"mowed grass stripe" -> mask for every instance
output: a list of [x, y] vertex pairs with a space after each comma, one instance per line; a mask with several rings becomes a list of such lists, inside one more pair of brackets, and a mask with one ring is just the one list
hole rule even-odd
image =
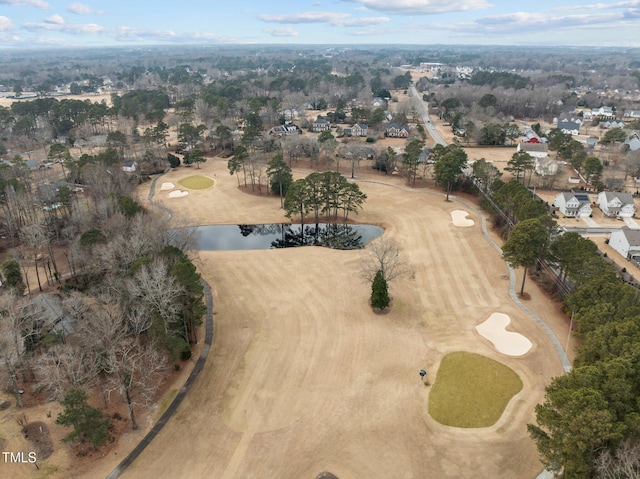
[[511, 369], [505, 365], [489, 358], [477, 354], [465, 352], [456, 352], [447, 355], [442, 360], [429, 399], [429, 413], [435, 420], [444, 425], [465, 428], [477, 428], [491, 426], [497, 422], [511, 398], [523, 389], [523, 383], [519, 376]]

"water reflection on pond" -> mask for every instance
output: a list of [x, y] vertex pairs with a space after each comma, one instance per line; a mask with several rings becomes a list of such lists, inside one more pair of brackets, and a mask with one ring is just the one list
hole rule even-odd
[[312, 245], [316, 245], [339, 249], [351, 249], [360, 248], [377, 237], [381, 236], [384, 230], [380, 226], [357, 224], [322, 224], [265, 224], [243, 225], [223, 225], [201, 226], [197, 228], [199, 235], [198, 243], [201, 250], [211, 251], [224, 250], [247, 250], [281, 248]]

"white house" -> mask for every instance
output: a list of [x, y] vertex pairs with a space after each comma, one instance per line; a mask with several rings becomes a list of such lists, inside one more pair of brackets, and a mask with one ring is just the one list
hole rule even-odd
[[636, 132], [635, 132], [624, 142], [623, 147], [626, 148], [631, 151], [635, 151], [640, 149], [640, 134]]
[[300, 134], [301, 131], [295, 124], [289, 123], [290, 124], [278, 125], [270, 129], [269, 132], [270, 135], [275, 137], [290, 136], [296, 134]]
[[605, 106], [601, 106], [601, 107], [593, 109], [592, 110], [592, 116], [595, 117], [603, 119], [608, 119], [615, 118], [615, 113], [612, 108], [613, 107]]
[[136, 171], [137, 167], [137, 163], [135, 161], [131, 160], [125, 160], [122, 165], [122, 170], [126, 172], [132, 173]]
[[557, 128], [563, 132], [563, 133], [575, 136], [579, 134], [580, 123], [573, 121], [559, 121], [557, 124]]
[[603, 129], [620, 128], [625, 128], [626, 125], [624, 121], [618, 120], [609, 120], [601, 124], [601, 128]]
[[640, 260], [640, 230], [631, 229], [627, 227], [623, 228], [612, 232], [609, 239], [609, 245], [622, 256], [627, 259]]
[[524, 151], [534, 158], [546, 158], [548, 155], [548, 151], [549, 149], [548, 144], [538, 141], [533, 141], [524, 141], [520, 142], [517, 146], [517, 152]]
[[634, 200], [632, 195], [628, 193], [614, 192], [599, 192], [597, 199], [597, 204], [605, 215], [618, 218], [633, 217], [636, 209]]
[[557, 195], [553, 205], [559, 209], [564, 216], [569, 217], [588, 217], [592, 214], [591, 203], [588, 195], [585, 193], [564, 192]]
[[350, 136], [359, 137], [363, 137], [367, 136], [368, 130], [368, 126], [364, 124], [359, 123], [355, 123], [351, 128], [345, 128], [344, 131], [345, 135]]
[[640, 110], [626, 110], [624, 113], [624, 118], [640, 119]]
[[555, 175], [558, 171], [559, 167], [558, 161], [552, 159], [547, 157], [548, 158], [535, 158], [535, 163], [534, 170], [537, 175], [542, 176], [551, 176]]

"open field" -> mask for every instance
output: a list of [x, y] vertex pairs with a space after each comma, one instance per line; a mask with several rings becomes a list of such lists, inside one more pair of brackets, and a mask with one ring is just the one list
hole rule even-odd
[[[360, 174], [356, 176], [369, 199], [357, 221], [384, 225], [387, 236], [399, 241], [414, 269], [414, 275], [391, 284], [392, 307], [388, 314], [375, 315], [368, 306], [369, 286], [359, 281], [359, 265], [366, 251], [338, 251], [312, 247], [281, 250], [200, 253], [199, 268], [214, 290], [216, 336], [206, 367], [174, 417], [122, 477], [313, 478], [322, 471], [330, 471], [342, 479], [369, 477], [435, 478], [454, 477], [534, 478], [542, 469], [533, 441], [527, 437], [525, 424], [534, 420], [533, 407], [544, 398], [544, 386], [563, 369], [544, 332], [512, 302], [508, 293], [507, 269], [498, 252], [483, 238], [480, 219], [470, 205], [444, 201], [443, 195], [426, 190], [412, 191], [404, 187], [400, 178]], [[508, 405], [504, 415], [494, 426], [478, 429], [459, 429], [440, 425], [428, 415], [429, 388], [423, 385], [417, 372], [423, 367], [434, 378], [442, 358], [455, 350], [481, 354], [511, 367], [523, 381], [523, 389]], [[278, 199], [243, 194], [226, 170], [226, 161], [214, 160], [203, 165], [202, 174], [217, 178], [214, 188], [192, 192], [187, 198], [169, 198], [166, 191], [156, 191], [156, 199], [173, 210], [176, 218], [193, 224], [278, 222], [284, 219]], [[474, 328], [497, 310], [512, 318], [508, 329], [530, 338], [533, 348], [520, 358], [503, 355]], [[529, 281], [527, 306], [545, 320], [559, 338], [566, 338], [567, 323], [558, 305], [549, 301]], [[461, 228], [452, 222], [452, 211], [467, 210], [475, 225]], [[174, 184], [192, 172], [181, 168], [161, 178]]]

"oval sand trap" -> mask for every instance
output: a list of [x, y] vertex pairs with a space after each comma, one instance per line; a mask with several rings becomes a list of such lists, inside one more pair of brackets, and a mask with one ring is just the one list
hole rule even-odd
[[493, 313], [486, 321], [475, 327], [478, 333], [490, 341], [499, 352], [511, 356], [521, 356], [527, 353], [531, 349], [532, 345], [531, 341], [519, 333], [508, 331], [504, 328], [510, 323], [510, 317], [502, 313]]
[[168, 193], [168, 195], [169, 198], [175, 198], [184, 197], [188, 195], [190, 193], [187, 191], [179, 190], [175, 190]]
[[175, 186], [173, 183], [169, 182], [163, 182], [160, 189], [163, 191], [170, 190], [176, 187]]
[[472, 226], [476, 223], [474, 221], [468, 218], [469, 213], [463, 210], [455, 210], [451, 212], [452, 221], [455, 226], [462, 227], [467, 227]]

